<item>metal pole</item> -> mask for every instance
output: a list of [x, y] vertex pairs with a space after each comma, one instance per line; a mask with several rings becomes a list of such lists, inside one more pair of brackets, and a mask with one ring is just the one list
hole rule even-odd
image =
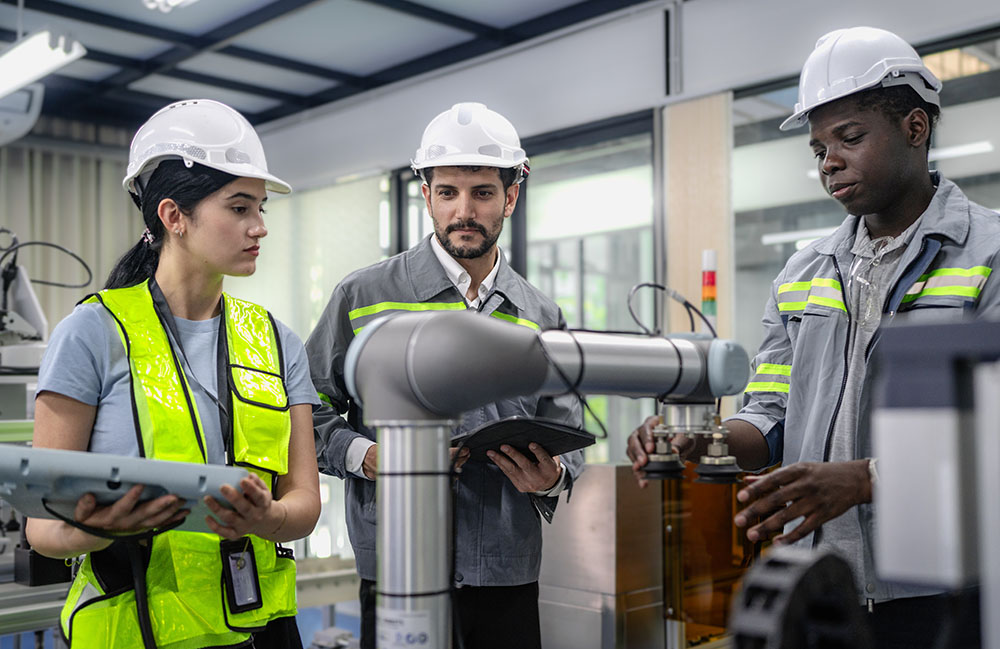
[[400, 422], [378, 427], [379, 471], [377, 482], [377, 569], [376, 646], [380, 649], [419, 647], [450, 648], [452, 640], [450, 606], [452, 533], [449, 445], [453, 421], [412, 423]]

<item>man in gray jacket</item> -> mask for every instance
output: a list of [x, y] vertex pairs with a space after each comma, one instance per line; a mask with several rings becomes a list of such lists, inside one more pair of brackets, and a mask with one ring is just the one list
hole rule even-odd
[[[365, 427], [362, 413], [347, 393], [343, 377], [345, 352], [356, 334], [377, 318], [414, 311], [474, 309], [482, 314], [536, 330], [566, 327], [558, 306], [511, 269], [496, 244], [505, 219], [513, 213], [522, 179], [527, 175], [527, 159], [511, 122], [481, 104], [464, 103], [440, 114], [428, 126], [413, 162], [414, 171], [424, 179], [423, 192], [435, 232], [407, 252], [350, 274], [335, 289], [319, 323], [306, 342], [314, 385], [326, 404], [314, 414], [319, 470], [346, 481], [346, 518], [361, 582], [362, 647], [375, 647], [376, 512], [375, 501], [378, 447], [373, 430]], [[583, 467], [581, 450], [554, 458], [535, 445], [532, 459], [507, 446], [491, 456], [491, 463], [465, 463], [455, 485], [455, 643], [466, 648], [497, 647], [540, 648], [537, 583], [541, 554], [541, 517], [551, 520], [560, 493], [569, 489]], [[544, 398], [529, 396], [495, 402], [464, 415], [454, 434], [460, 434], [488, 422], [512, 416], [541, 417], [581, 426], [581, 408], [574, 397]]]
[[[861, 603], [869, 612], [877, 647], [918, 647], [936, 637], [950, 609], [936, 591], [878, 580], [873, 560], [874, 513], [871, 501], [877, 473], [868, 424], [872, 393], [869, 361], [883, 324], [973, 317], [1000, 318], [1000, 278], [990, 278], [1000, 259], [1000, 219], [997, 214], [970, 201], [955, 184], [928, 170], [930, 135], [940, 112], [940, 82], [905, 41], [885, 30], [862, 27], [834, 31], [821, 38], [802, 70], [797, 108], [781, 129], [808, 125], [823, 188], [849, 212], [839, 229], [793, 255], [774, 282], [764, 317], [765, 334], [740, 413], [726, 422], [732, 450], [744, 468], [756, 469], [782, 462], [784, 467], [763, 478], [749, 477], [737, 498], [749, 506], [734, 519], [753, 542], [783, 531], [775, 540], [835, 550], [852, 565]], [[631, 436], [628, 451], [641, 482], [649, 451], [651, 419]], [[963, 633], [978, 634], [978, 620], [960, 625]], [[958, 646], [979, 646], [973, 637]]]

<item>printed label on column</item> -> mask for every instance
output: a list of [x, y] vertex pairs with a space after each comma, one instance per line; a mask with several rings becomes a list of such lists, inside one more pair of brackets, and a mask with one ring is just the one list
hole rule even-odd
[[401, 611], [378, 607], [376, 611], [376, 631], [377, 641], [376, 645], [378, 649], [403, 649], [441, 646], [432, 635], [432, 611]]

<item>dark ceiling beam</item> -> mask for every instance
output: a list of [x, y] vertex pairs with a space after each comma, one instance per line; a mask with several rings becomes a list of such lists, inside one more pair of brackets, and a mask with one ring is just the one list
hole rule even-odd
[[[500, 49], [505, 46], [517, 43], [616, 10], [643, 3], [648, 0], [587, 0], [550, 13], [518, 23], [504, 30], [502, 35], [497, 41], [490, 38], [474, 38], [468, 41], [376, 72], [364, 79], [370, 89], [415, 76]], [[315, 93], [304, 100], [307, 105], [318, 106], [345, 98], [361, 91], [357, 88], [336, 87]], [[260, 123], [271, 121], [298, 112], [294, 107], [282, 105], [254, 115]], [[364, 0], [385, 6], [400, 2], [400, 0]]]
[[236, 80], [221, 78], [184, 69], [179, 68], [164, 73], [168, 77], [227, 89], [277, 100], [287, 105], [297, 106], [302, 109], [307, 107], [305, 96], [284, 92], [270, 88], [242, 82]]
[[[122, 31], [133, 34], [164, 41], [180, 47], [196, 48], [202, 45], [201, 38], [180, 32], [163, 28], [147, 23], [125, 19], [114, 15], [82, 8], [51, 0], [27, 0], [25, 6], [27, 10], [40, 12]], [[0, 3], [17, 6], [18, 0], [0, 0]]]
[[[171, 98], [126, 89], [127, 84], [148, 74], [164, 74], [277, 99], [283, 103], [277, 107], [246, 116], [254, 124], [274, 120], [307, 108], [330, 103], [379, 86], [424, 73], [474, 57], [617, 10], [641, 3], [647, 0], [587, 0], [501, 30], [406, 0], [360, 0], [460, 29], [474, 35], [469, 41], [385, 69], [363, 77], [225, 43], [246, 31], [317, 0], [279, 0], [202, 36], [196, 37], [63, 4], [54, 0], [28, 0], [30, 9], [119, 29], [169, 42], [174, 46], [162, 57], [135, 65], [126, 65], [130, 60], [105, 52], [98, 52], [94, 59], [123, 67], [122, 75], [97, 84], [53, 75], [45, 83], [54, 86], [52, 95], [62, 101], [62, 112], [72, 110], [65, 106], [74, 104], [79, 115], [92, 114], [97, 122], [101, 114], [114, 115], [117, 121], [128, 120], [164, 105]], [[226, 81], [192, 71], [175, 69], [180, 62], [206, 51], [210, 51], [335, 81], [340, 85], [303, 97], [256, 87], [239, 81]], [[131, 68], [140, 74], [128, 82], [123, 73]], [[0, 4], [16, 4], [17, 0], [0, 0]]]
[[127, 89], [109, 88], [100, 82], [95, 83], [52, 73], [43, 80], [47, 91], [54, 90], [62, 93], [76, 95], [75, 100], [81, 95], [92, 94], [96, 91], [103, 91], [107, 94], [92, 105], [108, 110], [113, 109], [117, 105], [128, 105], [147, 110], [149, 115], [163, 107], [172, 101], [171, 97], [140, 91]]
[[[284, 92], [271, 88], [183, 69], [175, 69], [163, 73], [165, 76], [270, 98], [292, 106], [299, 105], [300, 109], [305, 108], [305, 96]], [[124, 68], [145, 70], [153, 68], [148, 62], [94, 49], [88, 49], [84, 59]], [[12, 42], [15, 38], [15, 32], [0, 28], [0, 42]], [[91, 94], [96, 91], [96, 85], [101, 82], [92, 82]], [[102, 90], [106, 92], [110, 89], [105, 85]], [[83, 90], [83, 85], [77, 87]]]
[[[245, 48], [230, 45], [222, 47], [203, 36], [193, 36], [141, 22], [124, 19], [110, 14], [84, 9], [52, 0], [27, 0], [28, 4], [27, 9], [115, 29], [164, 41], [178, 47], [208, 51], [215, 46], [217, 52], [238, 58], [271, 65], [289, 70], [353, 85], [364, 88], [362, 77], [340, 71], [258, 52]], [[280, 9], [276, 6], [285, 2], [275, 2], [262, 9]], [[17, 0], [0, 0], [1, 4], [17, 5]], [[292, 2], [289, 2], [285, 14], [292, 10]]]
[[468, 32], [479, 38], [500, 42], [504, 42], [504, 31], [491, 26], [407, 0], [360, 0], [367, 3], [396, 11]]
[[339, 83], [363, 89], [369, 87], [368, 83], [365, 78], [330, 68], [318, 66], [295, 60], [237, 46], [230, 45], [217, 50], [217, 54], [223, 54], [255, 62], [280, 68], [290, 71], [335, 81]]
[[505, 30], [510, 34], [513, 42], [519, 42], [570, 26], [611, 12], [644, 3], [648, 0], [586, 0], [514, 25]]
[[44, 116], [91, 123], [126, 129], [132, 134], [156, 111], [131, 105], [118, 104], [113, 107], [103, 107], [96, 106], [85, 108], [75, 105], [66, 99], [76, 95], [57, 91], [47, 92], [44, 99], [42, 112]]
[[179, 64], [196, 56], [216, 49], [245, 32], [320, 0], [275, 0], [269, 4], [199, 36], [199, 45], [195, 48], [176, 46], [155, 57], [155, 66], [150, 70], [125, 68], [104, 81], [112, 87], [124, 87], [149, 74], [163, 74], [176, 68]]
[[[179, 68], [158, 73], [169, 77], [271, 98], [289, 104], [298, 104], [304, 107], [302, 103], [305, 97], [292, 93], [285, 92], [267, 87]], [[89, 49], [84, 58], [129, 69], [145, 69], [152, 70], [153, 66], [148, 62], [118, 55], [98, 50]]]

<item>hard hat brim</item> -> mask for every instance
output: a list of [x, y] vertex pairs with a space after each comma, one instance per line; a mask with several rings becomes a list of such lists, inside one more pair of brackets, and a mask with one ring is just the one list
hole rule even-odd
[[144, 166], [135, 173], [125, 177], [122, 183], [123, 188], [130, 193], [139, 194], [133, 184], [134, 180], [146, 170], [153, 169], [162, 161], [172, 159], [179, 159], [211, 168], [239, 177], [261, 179], [265, 181], [265, 188], [269, 191], [281, 194], [289, 194], [293, 191], [291, 185], [277, 177], [250, 164], [239, 164], [229, 163], [225, 166], [213, 164], [207, 161], [192, 159], [183, 155], [171, 154], [148, 160]]
[[495, 157], [482, 155], [462, 154], [456, 155], [447, 155], [441, 156], [432, 160], [426, 160], [419, 163], [411, 159], [411, 167], [415, 170], [419, 170], [433, 167], [456, 166], [474, 166], [481, 167], [514, 168], [522, 165], [527, 162], [527, 158], [519, 160], [502, 161]]

